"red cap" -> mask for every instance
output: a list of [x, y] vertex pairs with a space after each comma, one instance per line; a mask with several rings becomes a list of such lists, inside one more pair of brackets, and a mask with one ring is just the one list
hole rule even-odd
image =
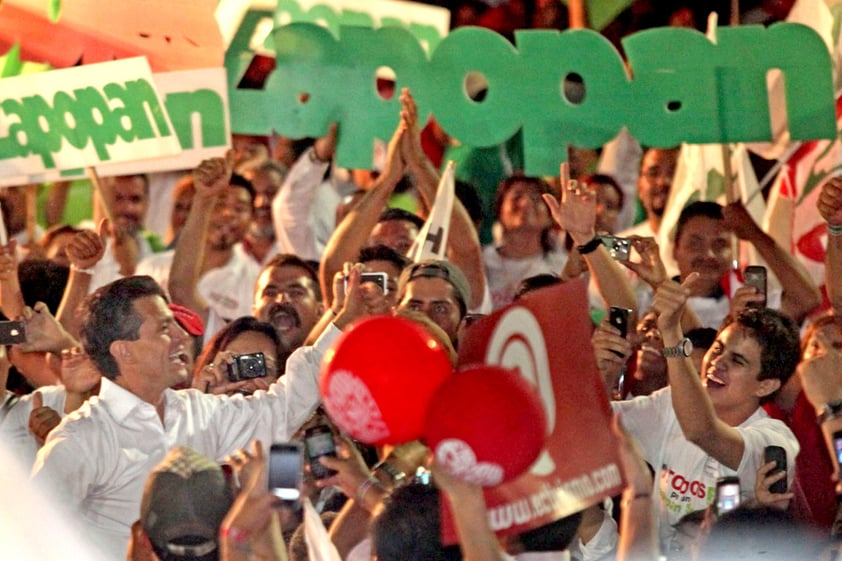
[[193, 311], [181, 305], [169, 303], [167, 307], [172, 311], [177, 322], [186, 332], [193, 336], [203, 336], [205, 331], [203, 322], [200, 316]]

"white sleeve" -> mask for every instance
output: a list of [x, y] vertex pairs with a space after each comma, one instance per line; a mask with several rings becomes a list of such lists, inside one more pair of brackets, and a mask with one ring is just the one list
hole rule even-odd
[[664, 436], [671, 418], [674, 418], [671, 400], [670, 388], [668, 387], [647, 396], [643, 396], [624, 401], [612, 401], [611, 405], [614, 412], [621, 414], [622, 423], [625, 428], [640, 444], [644, 459], [651, 465], [659, 467], [659, 459]]
[[764, 463], [764, 450], [766, 446], [775, 445], [784, 448], [786, 455], [788, 479], [788, 489], [793, 484], [795, 460], [800, 450], [799, 443], [788, 427], [780, 421], [769, 418], [765, 418], [746, 427], [736, 427], [744, 442], [744, 449], [743, 456], [737, 471], [737, 475], [740, 479], [741, 494], [746, 498], [753, 497], [757, 470]]
[[[595, 561], [603, 558], [612, 559], [615, 557], [618, 540], [618, 530], [616, 521], [611, 517], [611, 510], [609, 506], [603, 513], [604, 517], [601, 525], [598, 531], [588, 543], [584, 544], [581, 539], [577, 537], [575, 543], [576, 547], [571, 548], [571, 558], [575, 561]], [[611, 503], [610, 499], [606, 502]]]
[[272, 203], [272, 216], [276, 237], [280, 252], [294, 254], [306, 260], [318, 261], [321, 257], [316, 245], [316, 237], [310, 217], [318, 189], [329, 163], [315, 162], [311, 155], [315, 149], [311, 147], [302, 154], [289, 171], [280, 190]]

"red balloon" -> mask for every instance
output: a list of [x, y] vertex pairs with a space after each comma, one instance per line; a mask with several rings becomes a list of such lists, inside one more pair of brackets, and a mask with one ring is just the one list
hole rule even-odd
[[343, 430], [359, 441], [369, 444], [397, 444], [419, 439], [423, 433], [425, 417], [428, 405], [438, 387], [453, 373], [448, 353], [430, 333], [418, 324], [408, 319], [390, 316], [375, 316], [355, 324], [339, 337], [335, 345], [326, 355], [322, 368], [321, 389], [323, 402], [332, 420]]
[[517, 477], [530, 467], [543, 449], [547, 433], [547, 416], [537, 389], [516, 371], [488, 365], [475, 367], [456, 373], [439, 388], [429, 407], [426, 424], [426, 440], [440, 466], [459, 479], [485, 486], [493, 486]]

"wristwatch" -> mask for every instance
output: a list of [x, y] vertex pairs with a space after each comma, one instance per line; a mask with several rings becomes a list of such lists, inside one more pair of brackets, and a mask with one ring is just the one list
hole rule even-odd
[[670, 347], [665, 347], [662, 352], [663, 356], [666, 358], [679, 358], [690, 357], [693, 351], [694, 347], [691, 340], [685, 337], [686, 338], [681, 339], [677, 345]]

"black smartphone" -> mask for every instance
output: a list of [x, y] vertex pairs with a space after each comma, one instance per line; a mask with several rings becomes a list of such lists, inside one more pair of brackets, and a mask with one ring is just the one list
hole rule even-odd
[[19, 344], [26, 341], [26, 337], [25, 322], [16, 320], [14, 321], [0, 321], [0, 345], [8, 345]]
[[[381, 272], [369, 272], [365, 273], [361, 273], [360, 280], [360, 285], [367, 283], [372, 283], [379, 287], [385, 295], [389, 293], [388, 286], [388, 274]], [[344, 280], [344, 287], [347, 294], [348, 280], [347, 276]]]
[[610, 325], [616, 328], [620, 331], [620, 335], [624, 338], [626, 338], [628, 334], [630, 317], [633, 310], [621, 307], [611, 306], [609, 312], [609, 321]]
[[600, 237], [601, 241], [606, 248], [610, 256], [615, 260], [626, 261], [629, 259], [631, 243], [629, 239], [615, 236], [605, 235]]
[[[773, 475], [781, 471], [787, 471], [787, 465], [786, 454], [785, 449], [779, 446], [771, 445], [764, 448], [764, 462], [767, 463], [773, 461], [777, 462], [775, 468], [769, 472], [769, 476]], [[769, 489], [770, 492], [779, 494], [787, 491], [787, 477], [773, 484]]]
[[754, 303], [753, 305], [757, 307], [766, 307], [767, 285], [767, 271], [765, 267], [753, 265], [746, 267], [744, 274], [744, 284], [756, 288], [763, 296], [763, 303]]
[[305, 429], [304, 439], [304, 443], [311, 474], [317, 480], [328, 478], [336, 474], [337, 472], [324, 466], [318, 459], [324, 456], [336, 457], [336, 447], [332, 432], [329, 426], [322, 424]]
[[302, 476], [302, 446], [296, 442], [273, 444], [270, 449], [268, 472], [268, 483], [270, 492], [286, 501], [297, 501], [300, 496], [300, 492]]
[[720, 515], [735, 509], [740, 505], [740, 481], [738, 477], [734, 476], [726, 476], [718, 479], [716, 489], [716, 514]]

